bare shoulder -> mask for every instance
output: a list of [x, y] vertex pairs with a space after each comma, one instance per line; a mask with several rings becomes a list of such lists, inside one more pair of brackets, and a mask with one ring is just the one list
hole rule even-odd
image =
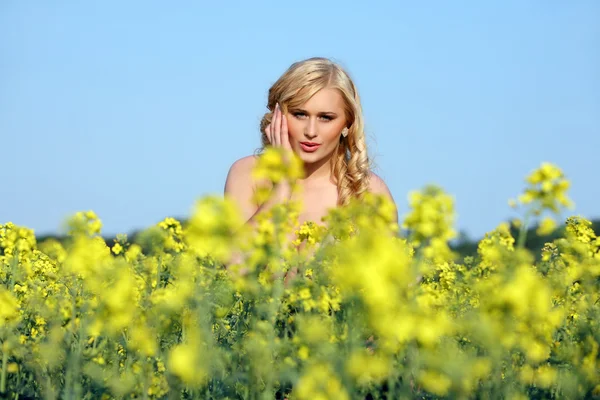
[[387, 185], [383, 179], [376, 174], [370, 171], [369, 182], [369, 191], [375, 194], [379, 194], [386, 195], [391, 197], [391, 193]]
[[238, 192], [240, 188], [246, 187], [251, 189], [253, 187], [253, 183], [251, 177], [253, 169], [257, 161], [257, 156], [253, 155], [248, 155], [250, 156], [243, 157], [233, 162], [229, 169], [226, 180], [225, 187], [225, 193]]
[[236, 175], [240, 174], [249, 175], [251, 174], [252, 170], [256, 164], [258, 157], [254, 155], [250, 155], [241, 158], [235, 161], [231, 166], [229, 170], [229, 175]]
[[371, 171], [369, 179], [369, 191], [374, 194], [383, 196], [388, 198], [393, 206], [395, 210], [394, 215], [394, 220], [396, 223], [398, 222], [397, 207], [394, 199], [389, 188], [383, 179]]
[[252, 172], [257, 160], [257, 156], [251, 155], [239, 159], [232, 163], [229, 169], [226, 180], [224, 190], [224, 195], [232, 199], [237, 202], [242, 212], [243, 216], [247, 221], [256, 210], [256, 206], [252, 201], [253, 194], [255, 189], [255, 183], [252, 178]]

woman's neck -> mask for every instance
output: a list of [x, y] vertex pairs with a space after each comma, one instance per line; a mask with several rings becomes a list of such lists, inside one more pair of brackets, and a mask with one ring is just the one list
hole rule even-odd
[[332, 157], [328, 157], [315, 163], [307, 164], [304, 165], [304, 169], [305, 173], [303, 180], [305, 182], [313, 182], [325, 180], [325, 179], [330, 180], [331, 174], [331, 165]]

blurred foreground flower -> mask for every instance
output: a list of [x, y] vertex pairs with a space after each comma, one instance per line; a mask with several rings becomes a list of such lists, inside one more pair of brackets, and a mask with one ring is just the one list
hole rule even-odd
[[[298, 224], [298, 205], [285, 204], [258, 218], [256, 230], [246, 228], [235, 205], [226, 199], [208, 196], [196, 202], [189, 222], [168, 217], [131, 238], [121, 234], [109, 243], [101, 236], [102, 221], [91, 211], [77, 213], [67, 222], [68, 238], [37, 242], [32, 230], [9, 223], [0, 226], [0, 396], [15, 398], [143, 398], [230, 399], [287, 398], [305, 399], [490, 398], [593, 398], [600, 388], [600, 240], [589, 221], [579, 216], [568, 217], [563, 230], [552, 218], [541, 219], [537, 228], [539, 235], [554, 234], [537, 255], [524, 247], [527, 217], [516, 236], [508, 223], [500, 223], [480, 240], [472, 254], [458, 254], [449, 243], [456, 236], [454, 200], [439, 187], [429, 186], [410, 194], [410, 210], [401, 223], [407, 234], [399, 235], [392, 203], [373, 194], [330, 211], [323, 224]], [[528, 177], [528, 186], [520, 200], [528, 215], [536, 218], [569, 205], [567, 180], [558, 168], [546, 163]], [[300, 178], [302, 170], [298, 160], [268, 149], [257, 164], [256, 177], [271, 184]]]

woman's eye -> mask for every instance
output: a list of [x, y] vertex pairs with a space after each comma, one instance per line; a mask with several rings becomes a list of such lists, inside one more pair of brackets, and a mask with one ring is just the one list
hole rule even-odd
[[[303, 119], [308, 117], [306, 113], [304, 112], [297, 111], [292, 113], [293, 116], [300, 119]], [[334, 119], [333, 117], [326, 115], [322, 115], [317, 118], [319, 118], [324, 121], [328, 122]]]

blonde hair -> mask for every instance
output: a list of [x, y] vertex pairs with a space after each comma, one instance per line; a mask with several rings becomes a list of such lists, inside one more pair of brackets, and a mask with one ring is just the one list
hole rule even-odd
[[266, 127], [270, 124], [275, 106], [278, 101], [284, 113], [290, 108], [299, 107], [311, 98], [315, 93], [324, 88], [338, 89], [344, 99], [348, 132], [346, 137], [340, 136], [340, 141], [332, 157], [331, 168], [331, 173], [337, 185], [338, 199], [338, 205], [346, 205], [353, 198], [360, 198], [369, 188], [370, 162], [367, 152], [362, 109], [358, 92], [348, 73], [341, 67], [327, 58], [315, 57], [292, 64], [288, 69], [273, 85], [269, 90], [267, 107], [270, 111], [263, 116], [260, 125], [263, 149], [269, 143], [265, 131]]

